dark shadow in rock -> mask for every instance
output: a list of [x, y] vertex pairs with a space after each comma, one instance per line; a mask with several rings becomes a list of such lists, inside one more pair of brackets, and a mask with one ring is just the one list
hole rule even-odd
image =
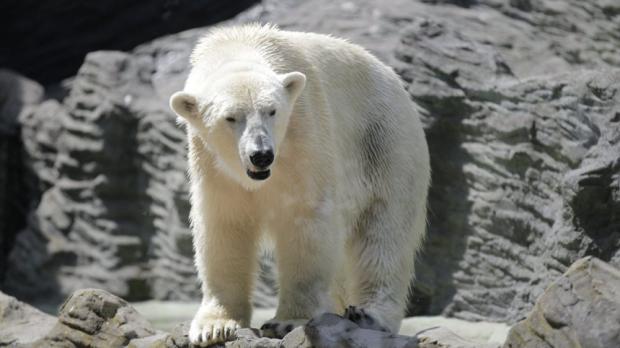
[[[427, 104], [425, 105], [431, 113], [438, 115], [445, 115], [436, 117], [432, 125], [426, 131], [431, 156], [432, 182], [429, 194], [428, 228], [426, 244], [421, 253], [416, 268], [420, 273], [420, 283], [428, 282], [432, 285], [425, 288], [432, 293], [424, 293], [424, 283], [416, 286], [414, 281], [413, 303], [423, 304], [427, 307], [419, 307], [420, 312], [407, 313], [411, 315], [419, 315], [438, 314], [451, 302], [455, 292], [452, 276], [460, 269], [459, 263], [466, 249], [466, 238], [473, 233], [467, 220], [472, 204], [468, 199], [468, 184], [463, 169], [463, 165], [471, 160], [461, 146], [461, 135], [460, 128], [463, 117], [457, 113], [446, 115], [451, 110], [440, 109], [440, 105]], [[430, 272], [425, 267], [431, 267], [434, 271], [430, 280], [422, 277]], [[461, 110], [468, 109], [464, 106]]]
[[20, 135], [20, 128], [17, 120], [19, 112], [23, 109], [21, 77], [8, 71], [0, 70], [0, 77], [0, 284], [2, 283], [8, 263], [8, 255], [14, 243], [17, 232], [25, 227], [29, 194], [24, 193], [28, 191], [23, 179], [26, 171], [22, 156], [23, 150]]
[[0, 6], [0, 21], [3, 25], [4, 40], [0, 52], [0, 66], [9, 67], [47, 84], [75, 74], [88, 52], [100, 50], [129, 50], [137, 45], [164, 35], [181, 31], [186, 29], [210, 25], [229, 18], [250, 7], [256, 0], [179, 1], [161, 0], [144, 2], [136, 1], [102, 1], [90, 3], [70, 1], [57, 1], [52, 5], [37, 1], [5, 1]]
[[472, 186], [477, 182], [476, 173], [465, 172], [465, 166], [476, 162], [464, 144], [473, 131], [467, 123], [479, 110], [473, 99], [480, 98], [493, 99], [498, 97], [488, 85], [488, 79], [512, 78], [512, 72], [493, 46], [469, 37], [447, 22], [421, 15], [412, 20], [410, 25], [401, 34], [400, 43], [395, 51], [395, 70], [408, 85], [407, 87], [412, 99], [420, 106], [430, 152], [432, 179], [428, 201], [428, 228], [426, 242], [416, 262], [416, 279], [413, 283], [413, 292], [407, 315], [434, 315], [451, 311], [448, 307], [457, 293], [456, 275], [464, 270], [462, 263], [466, 256], [468, 239], [475, 234], [470, 218], [472, 214], [473, 200], [470, 196]]
[[[620, 160], [616, 158], [607, 160], [599, 158], [596, 164], [575, 170], [567, 175], [567, 184], [571, 193], [568, 203], [573, 210], [573, 225], [583, 230], [587, 244], [586, 255], [594, 256], [603, 260], [609, 262], [616, 253], [620, 240], [620, 175]], [[620, 140], [620, 129], [617, 134]]]
[[43, 97], [43, 88], [37, 83], [8, 70], [0, 69], [0, 286], [2, 290], [9, 263], [9, 255], [16, 241], [17, 235], [26, 225], [30, 205], [40, 199], [40, 192], [36, 192], [35, 179], [27, 165], [19, 120], [19, 115], [28, 108], [40, 103]]

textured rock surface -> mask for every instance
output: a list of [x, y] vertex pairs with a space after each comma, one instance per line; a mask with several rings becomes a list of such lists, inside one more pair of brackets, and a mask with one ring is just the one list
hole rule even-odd
[[[268, 0], [237, 17], [234, 22], [273, 21], [286, 28], [333, 33], [364, 45], [396, 69], [423, 113], [433, 161], [433, 185], [430, 196], [429, 239], [419, 261], [411, 313], [441, 313], [467, 319], [516, 321], [525, 315], [548, 284], [579, 258], [590, 254], [620, 266], [620, 73], [618, 69], [620, 53], [620, 11], [614, 1], [433, 1], [412, 2], [407, 0], [339, 2], [320, 0], [302, 2]], [[3, 288], [27, 299], [57, 291], [57, 298], [85, 286], [103, 287], [129, 299], [155, 298], [184, 299], [199, 295], [191, 260], [183, 133], [166, 107], [168, 96], [181, 86], [187, 72], [187, 56], [202, 28], [155, 40], [128, 53], [100, 52], [90, 54], [71, 86], [71, 94], [61, 102], [47, 101], [34, 111], [22, 115], [22, 135], [28, 159], [41, 183], [42, 197], [14, 246]], [[273, 282], [266, 276], [259, 285], [258, 303], [273, 304]]]
[[[187, 336], [189, 322], [182, 323], [169, 332], [156, 331], [133, 307], [123, 300], [103, 290], [91, 289], [81, 289], [72, 294], [61, 307], [57, 319], [39, 312], [35, 309], [1, 293], [0, 294], [0, 346], [21, 347], [89, 347], [98, 348], [117, 347], [144, 348], [148, 347], [187, 348], [191, 347]], [[496, 346], [468, 342], [443, 328], [429, 329], [419, 335], [420, 345], [417, 338], [358, 328], [356, 324], [335, 314], [324, 314], [309, 321], [307, 325], [294, 330], [282, 339], [273, 339], [262, 337], [259, 329], [242, 329], [237, 332], [237, 339], [218, 346], [232, 348], [307, 348], [314, 347], [335, 348], [354, 347], [417, 348], [484, 348]]]
[[419, 333], [417, 336], [420, 348], [499, 348], [501, 344], [491, 343], [483, 343], [467, 340], [461, 337], [460, 337], [450, 330], [444, 327], [436, 327]]
[[424, 22], [404, 35], [405, 42], [397, 54], [404, 62], [411, 60], [413, 64], [399, 69], [405, 79], [411, 79], [410, 94], [425, 108], [428, 138], [430, 143], [434, 185], [430, 197], [429, 236], [425, 253], [421, 259], [418, 294], [430, 297], [428, 310], [432, 313], [440, 311], [465, 319], [515, 320], [525, 313], [545, 287], [574, 261], [585, 255], [594, 255], [616, 265], [620, 263], [619, 243], [620, 237], [619, 213], [620, 199], [619, 162], [620, 130], [617, 117], [619, 101], [620, 71], [612, 69], [599, 72], [583, 72], [532, 78], [518, 82], [503, 81], [493, 88], [474, 81], [480, 74], [469, 74], [466, 65], [455, 63], [453, 57], [466, 56], [478, 70], [485, 68], [485, 75], [500, 79], [509, 75], [490, 55], [472, 54], [466, 47], [477, 47], [474, 43], [450, 49], [443, 47], [445, 55], [418, 53], [419, 46], [428, 44], [429, 35], [439, 42], [447, 32], [435, 23]]
[[535, 307], [525, 320], [520, 322], [513, 327], [503, 348], [589, 347], [594, 348], [616, 347], [620, 346], [620, 270], [612, 267], [595, 258], [588, 257], [580, 260], [571, 266], [567, 272], [550, 286], [537, 301]]
[[10, 296], [8, 296], [0, 292], [0, 347], [20, 345], [32, 343], [42, 338], [54, 325], [56, 321], [55, 318], [36, 309]]
[[312, 319], [307, 323], [303, 329], [306, 339], [301, 347], [323, 347], [327, 348], [354, 347], [366, 346], [371, 347], [402, 348], [413, 348], [418, 347], [417, 339], [412, 337], [401, 336], [385, 332], [365, 329], [361, 328], [351, 321], [344, 319], [337, 315], [328, 313]]
[[20, 135], [19, 115], [40, 102], [43, 97], [43, 88], [37, 83], [8, 70], [0, 69], [0, 279], [3, 279], [7, 264], [7, 258], [13, 244], [17, 232], [25, 226], [29, 205], [29, 201], [33, 198], [29, 189], [27, 180], [23, 180], [27, 172], [26, 166], [22, 158], [22, 143]]
[[[198, 294], [191, 259], [191, 238], [187, 231], [187, 206], [183, 132], [174, 125], [174, 121], [166, 111], [166, 100], [153, 100], [154, 91], [150, 86], [151, 62], [147, 59], [132, 60], [130, 55], [118, 52], [100, 52], [90, 54], [71, 85], [71, 93], [61, 104], [50, 100], [32, 113], [23, 116], [23, 130], [25, 146], [36, 174], [45, 185], [40, 203], [29, 222], [29, 228], [19, 235], [11, 261], [16, 266], [7, 273], [6, 288], [26, 298], [36, 299], [43, 291], [61, 297], [77, 289], [89, 286], [103, 287], [130, 300], [167, 297], [184, 298]], [[175, 291], [177, 296], [164, 293]], [[55, 122], [47, 122], [51, 116]]]
[[32, 344], [36, 347], [122, 347], [127, 345], [130, 340], [151, 336], [157, 333], [145, 319], [140, 316], [127, 302], [102, 290], [90, 289], [83, 289], [72, 294], [61, 307], [57, 322], [53, 328], [40, 340]]
[[0, 48], [0, 67], [9, 67], [41, 82], [50, 83], [75, 74], [82, 63], [86, 54], [91, 51], [106, 49], [128, 50], [139, 44], [163, 35], [194, 27], [212, 24], [231, 17], [250, 6], [256, 0], [245, 0], [229, 1], [221, 0], [199, 1], [180, 1], [160, 0], [144, 2], [110, 0], [86, 3], [67, 0], [48, 3], [37, 1], [25, 1], [5, 0], [0, 5], [0, 21], [4, 35], [3, 44]]
[[[427, 336], [451, 337], [456, 336], [466, 341], [476, 342], [481, 345], [490, 344], [500, 345], [504, 343], [511, 327], [503, 323], [481, 322], [473, 322], [441, 316], [414, 316], [403, 319], [398, 335], [413, 336], [418, 334], [422, 337]], [[189, 322], [200, 306], [200, 302], [169, 301], [150, 300], [143, 302], [135, 302], [131, 305], [160, 331], [171, 331], [182, 322]], [[250, 323], [251, 327], [261, 327], [265, 322], [274, 317], [277, 308], [254, 308]], [[449, 328], [449, 330], [440, 330], [440, 328]]]

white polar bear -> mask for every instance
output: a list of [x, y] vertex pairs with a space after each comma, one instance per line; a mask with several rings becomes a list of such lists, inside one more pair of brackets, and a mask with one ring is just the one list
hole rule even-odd
[[249, 25], [211, 30], [196, 46], [191, 57], [192, 68], [183, 91], [175, 93], [170, 100], [171, 108], [187, 123], [191, 188], [191, 216], [196, 263], [204, 294], [201, 306], [191, 325], [189, 336], [192, 343], [207, 344], [233, 339], [236, 328], [249, 326], [251, 314], [251, 296], [257, 265], [257, 248], [263, 233], [274, 240], [280, 291], [276, 316], [262, 327], [265, 335], [279, 337], [319, 313], [342, 310], [349, 305], [345, 315], [362, 326], [397, 331], [404, 314], [410, 282], [414, 272], [414, 259], [425, 234], [426, 199], [430, 179], [429, 156], [424, 133], [417, 112], [395, 73], [362, 48], [340, 39], [318, 34], [282, 31], [272, 26]]

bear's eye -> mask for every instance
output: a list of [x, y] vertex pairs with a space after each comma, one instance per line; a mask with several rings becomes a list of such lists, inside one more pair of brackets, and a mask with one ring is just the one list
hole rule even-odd
[[277, 110], [273, 109], [269, 111], [268, 115], [271, 116], [275, 116], [276, 112], [276, 111]]
[[233, 117], [227, 117], [226, 120], [227, 121], [230, 123], [235, 123], [236, 121], [237, 120]]

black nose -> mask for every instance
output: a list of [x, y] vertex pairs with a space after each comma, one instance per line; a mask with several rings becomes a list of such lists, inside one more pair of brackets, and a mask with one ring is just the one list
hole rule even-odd
[[274, 155], [272, 150], [269, 150], [265, 151], [258, 151], [251, 154], [250, 157], [251, 163], [257, 167], [262, 168], [269, 166], [273, 161], [274, 159]]

